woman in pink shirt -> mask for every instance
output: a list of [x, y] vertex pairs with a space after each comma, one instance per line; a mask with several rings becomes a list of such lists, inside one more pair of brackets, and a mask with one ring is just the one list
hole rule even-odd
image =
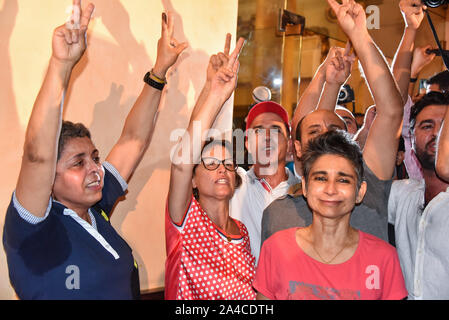
[[307, 149], [301, 157], [304, 174], [302, 181], [303, 193], [313, 213], [313, 221], [310, 226], [303, 228], [295, 228], [279, 231], [263, 243], [255, 281], [253, 285], [258, 292], [257, 299], [323, 299], [327, 300], [354, 299], [402, 299], [407, 297], [403, 276], [395, 248], [384, 241], [373, 236], [350, 227], [350, 216], [355, 205], [361, 202], [366, 191], [366, 184], [363, 180], [363, 169], [362, 154], [356, 142], [352, 141], [347, 134], [341, 131], [329, 131], [309, 142]]

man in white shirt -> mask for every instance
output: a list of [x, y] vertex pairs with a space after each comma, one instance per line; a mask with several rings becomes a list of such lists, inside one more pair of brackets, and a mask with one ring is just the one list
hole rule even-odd
[[242, 185], [236, 190], [231, 202], [230, 211], [232, 217], [243, 222], [248, 230], [252, 252], [258, 262], [261, 242], [261, 222], [264, 209], [274, 200], [286, 194], [290, 186], [298, 183], [298, 179], [286, 167], [286, 154], [289, 147], [290, 129], [287, 111], [280, 105], [270, 100], [256, 104], [247, 115], [246, 136], [245, 144], [255, 163], [251, 169], [247, 171], [239, 167], [237, 173], [242, 177]]

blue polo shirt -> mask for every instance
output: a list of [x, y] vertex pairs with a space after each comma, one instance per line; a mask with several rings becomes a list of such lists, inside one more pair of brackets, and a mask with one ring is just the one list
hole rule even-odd
[[134, 261], [131, 249], [110, 224], [109, 215], [118, 198], [124, 194], [127, 187], [126, 183], [113, 166], [106, 162], [102, 165], [105, 170], [102, 200], [88, 211], [93, 225], [83, 220], [74, 212], [55, 200], [50, 199], [46, 214], [43, 218], [36, 217], [24, 209], [17, 200], [14, 192], [6, 214], [3, 236], [3, 243], [7, 258], [10, 281], [20, 299], [133, 299], [133, 288], [137, 266]]

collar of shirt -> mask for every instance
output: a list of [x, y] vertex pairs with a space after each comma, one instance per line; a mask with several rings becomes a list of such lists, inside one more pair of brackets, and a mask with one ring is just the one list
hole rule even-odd
[[92, 225], [87, 222], [80, 217], [76, 212], [66, 207], [61, 203], [53, 199], [53, 206], [57, 208], [57, 212], [62, 213], [63, 215], [71, 217], [74, 220], [103, 246], [116, 260], [120, 258], [119, 254], [115, 250], [98, 231], [96, 222], [95, 218], [90, 209], [88, 209], [88, 213], [92, 223]]
[[[118, 254], [106, 240], [97, 230], [94, 216], [91, 212], [91, 209], [88, 210], [88, 212], [92, 222], [92, 225], [80, 217], [77, 213], [70, 209], [65, 208], [63, 212], [64, 216], [69, 216], [73, 219], [82, 227], [102, 245], [116, 260], [120, 258]], [[94, 222], [95, 224], [95, 229], [94, 226]]]
[[282, 181], [280, 184], [273, 189], [266, 180], [262, 178], [262, 179], [257, 177], [254, 171], [254, 167], [253, 167], [247, 172], [247, 176], [249, 179], [250, 183], [254, 183], [253, 184], [257, 181], [259, 181], [264, 188], [269, 192], [273, 193], [277, 190], [287, 188], [290, 186], [300, 182], [296, 176], [287, 168], [285, 168], [285, 171], [288, 177], [287, 180]]

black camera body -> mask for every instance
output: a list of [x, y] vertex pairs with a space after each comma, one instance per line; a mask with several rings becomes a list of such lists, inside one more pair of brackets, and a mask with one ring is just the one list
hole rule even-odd
[[435, 8], [443, 5], [448, 3], [448, 0], [422, 0], [423, 4], [427, 6], [428, 7]]
[[338, 104], [344, 104], [352, 102], [355, 100], [355, 97], [353, 89], [351, 88], [349, 84], [345, 84], [341, 89], [338, 96]]

